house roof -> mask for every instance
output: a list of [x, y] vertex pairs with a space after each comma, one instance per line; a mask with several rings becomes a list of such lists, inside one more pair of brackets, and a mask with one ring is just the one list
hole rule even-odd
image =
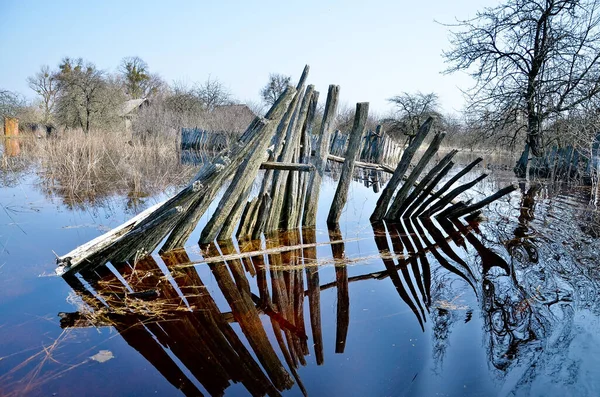
[[256, 116], [252, 110], [245, 104], [231, 104], [229, 105], [224, 105], [216, 106], [213, 111], [217, 114], [223, 114], [229, 116], [236, 116], [249, 117], [253, 118]]
[[233, 104], [231, 105], [225, 105], [217, 106], [205, 116], [205, 124], [203, 128], [216, 131], [226, 131], [241, 134], [248, 126], [256, 116], [252, 110], [246, 104]]
[[121, 116], [125, 116], [127, 115], [136, 109], [137, 109], [143, 104], [148, 101], [147, 98], [141, 98], [139, 99], [135, 99], [129, 100], [125, 102], [121, 105], [121, 109], [119, 115]]

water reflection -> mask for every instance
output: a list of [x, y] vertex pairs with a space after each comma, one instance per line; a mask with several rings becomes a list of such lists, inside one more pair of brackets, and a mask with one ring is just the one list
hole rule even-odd
[[[484, 243], [478, 221], [440, 221], [433, 219], [407, 219], [400, 224], [373, 224], [373, 238], [384, 270], [350, 276], [347, 267], [358, 260], [348, 255], [340, 229], [329, 230], [329, 243], [317, 243], [315, 229], [273, 234], [264, 240], [230, 241], [200, 247], [201, 259], [190, 259], [190, 254], [182, 249], [157, 257], [149, 256], [136, 261], [97, 268], [66, 279], [90, 310], [61, 314], [61, 327], [114, 326], [128, 344], [138, 351], [175, 387], [187, 395], [223, 395], [232, 383], [240, 383], [253, 395], [276, 395], [296, 385], [303, 394], [307, 394], [299, 369], [307, 364], [306, 356], [314, 355], [317, 367], [325, 363], [324, 332], [335, 332], [335, 353], [345, 354], [351, 323], [350, 285], [360, 281], [388, 279], [422, 331], [432, 330], [434, 369], [440, 372], [447, 352], [449, 335], [458, 322], [467, 323], [473, 318], [473, 309], [456, 301], [456, 279], [471, 291], [479, 303], [489, 364], [502, 373], [535, 361], [543, 342], [556, 325], [555, 307], [561, 307], [561, 322], [574, 312], [566, 307], [573, 299], [556, 289], [522, 284], [516, 260], [538, 263], [536, 246], [526, 226], [532, 221], [537, 189], [535, 185], [523, 192], [518, 226], [514, 232], [514, 238], [505, 244], [509, 253], [527, 252], [510, 262]], [[335, 287], [335, 330], [322, 329], [322, 292]], [[334, 265], [335, 281], [321, 284], [320, 272], [326, 265]], [[324, 244], [330, 246], [331, 259], [317, 257], [317, 250]], [[525, 383], [535, 377], [534, 364], [521, 379]], [[204, 282], [209, 274], [219, 288], [211, 291]]]

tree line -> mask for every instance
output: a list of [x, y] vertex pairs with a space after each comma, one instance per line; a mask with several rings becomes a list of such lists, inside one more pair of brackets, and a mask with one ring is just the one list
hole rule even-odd
[[[452, 117], [442, 115], [437, 94], [433, 92], [402, 93], [389, 99], [394, 108], [394, 112], [371, 122], [383, 123], [387, 131], [395, 138], [409, 143], [423, 120], [432, 115], [441, 120], [440, 127], [450, 132], [448, 140], [467, 147], [483, 146], [519, 149], [524, 147], [534, 156], [541, 156], [549, 146], [574, 143], [583, 148], [590, 146], [599, 129], [600, 99], [600, 0], [504, 0], [498, 6], [481, 9], [473, 18], [446, 25], [450, 32], [449, 47], [441, 54], [448, 65], [444, 73], [466, 72], [472, 76], [475, 85], [463, 90], [468, 104], [461, 113]], [[151, 98], [158, 104], [153, 121], [163, 116], [173, 119], [173, 123], [194, 123], [196, 115], [206, 114], [220, 105], [236, 103], [230, 92], [218, 79], [210, 77], [205, 82], [189, 85], [178, 83], [168, 84], [158, 75], [150, 72], [148, 65], [138, 57], [127, 57], [122, 60], [117, 73], [112, 74], [99, 69], [91, 62], [81, 59], [64, 58], [54, 70], [45, 65], [27, 81], [39, 98], [38, 122], [54, 123], [67, 128], [80, 128], [87, 132], [94, 128], [102, 128], [118, 119], [120, 106], [126, 99]], [[274, 103], [290, 80], [290, 76], [272, 73], [260, 93], [262, 105], [254, 106], [255, 113]], [[0, 115], [11, 115], [24, 108], [25, 100], [17, 94], [0, 90]], [[353, 115], [351, 109], [342, 110], [338, 118], [338, 127], [343, 130]]]
[[[64, 57], [55, 69], [45, 64], [34, 74], [27, 78], [28, 87], [37, 95], [33, 104], [29, 103], [20, 94], [0, 89], [0, 116], [18, 117], [29, 123], [59, 126], [65, 128], [79, 128], [88, 134], [93, 129], [103, 129], [119, 123], [123, 105], [127, 100], [144, 98], [152, 101], [160, 112], [170, 112], [172, 117], [181, 120], [193, 115], [204, 115], [220, 106], [238, 103], [229, 90], [219, 79], [209, 76], [205, 81], [188, 84], [179, 81], [169, 84], [158, 74], [151, 72], [147, 63], [138, 56], [123, 58], [115, 73], [110, 73], [97, 67], [93, 62], [79, 58]], [[278, 74], [270, 74], [269, 80], [260, 92], [263, 104], [254, 103], [250, 105], [255, 113], [261, 113], [264, 107], [272, 104], [289, 83], [291, 77]]]

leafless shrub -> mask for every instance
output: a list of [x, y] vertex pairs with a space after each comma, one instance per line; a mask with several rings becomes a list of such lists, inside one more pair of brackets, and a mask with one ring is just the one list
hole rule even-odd
[[[340, 105], [338, 109], [338, 113], [335, 121], [335, 125], [334, 129], [338, 129], [343, 132], [347, 133], [351, 131], [353, 125], [355, 114], [355, 108], [346, 103]], [[380, 117], [374, 112], [370, 112], [368, 116], [366, 126], [366, 130], [375, 130], [379, 122]], [[318, 129], [313, 128], [313, 131], [318, 131]]]
[[273, 105], [286, 88], [289, 83], [292, 77], [276, 73], [269, 74], [269, 79], [266, 85], [261, 89], [260, 93], [261, 97], [267, 106]]
[[395, 106], [395, 114], [393, 118], [387, 119], [387, 126], [386, 131], [397, 140], [401, 140], [401, 136], [405, 136], [408, 145], [417, 133], [419, 128], [425, 121], [428, 117], [433, 116], [441, 119], [439, 99], [436, 93], [420, 93], [422, 92], [410, 93], [405, 92], [387, 100]]

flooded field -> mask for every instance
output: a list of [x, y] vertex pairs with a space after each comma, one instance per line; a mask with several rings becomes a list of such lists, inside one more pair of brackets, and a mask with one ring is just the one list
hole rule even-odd
[[216, 203], [208, 210], [183, 250], [142, 258], [132, 263], [114, 263], [64, 278], [55, 275], [55, 259], [175, 193], [177, 186], [136, 199], [122, 192], [105, 195], [99, 200], [76, 203], [48, 184], [36, 169], [14, 167], [3, 170], [0, 194], [0, 395], [281, 395], [408, 396], [566, 396], [600, 395], [600, 284], [598, 215], [589, 204], [589, 188], [514, 179], [511, 159], [500, 158], [478, 165], [475, 174], [491, 173], [470, 195], [484, 197], [513, 181], [519, 183], [519, 189], [484, 209], [480, 220], [448, 222], [428, 218], [396, 224], [371, 224], [369, 220], [386, 175], [358, 169], [338, 229], [327, 230], [325, 219], [336, 187], [337, 166], [331, 163], [321, 191], [316, 228], [270, 235], [260, 240], [230, 242], [199, 247], [195, 244]]

